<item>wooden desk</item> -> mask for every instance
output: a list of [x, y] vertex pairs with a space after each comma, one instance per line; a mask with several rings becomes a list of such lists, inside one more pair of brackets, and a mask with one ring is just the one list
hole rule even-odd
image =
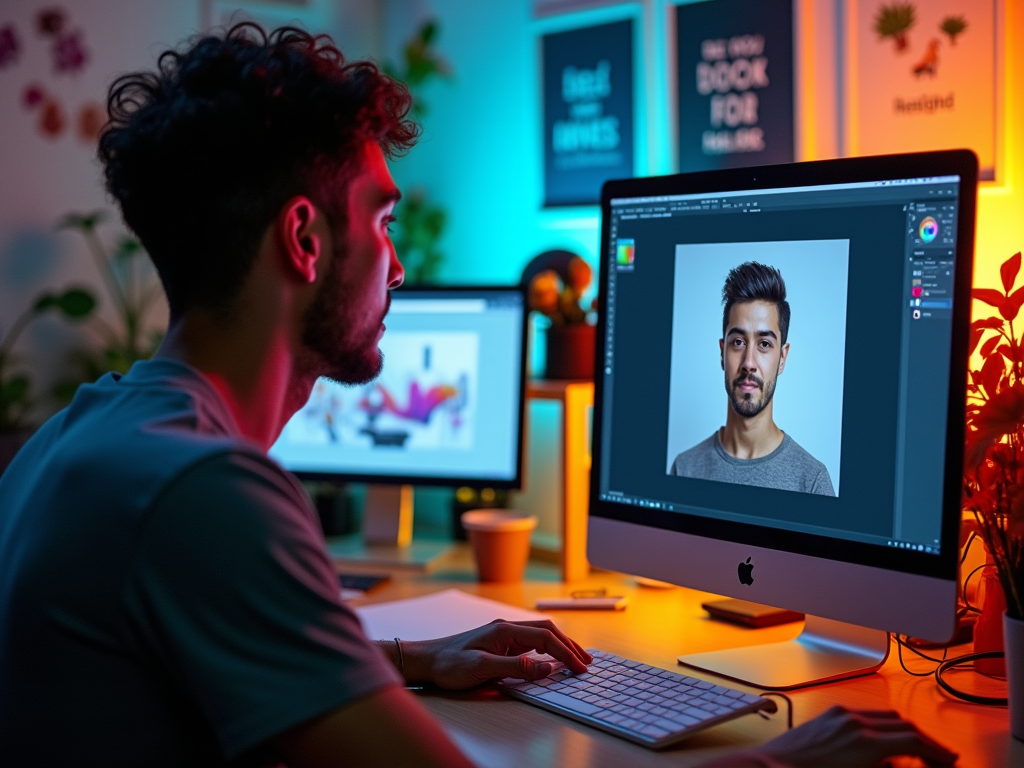
[[[789, 639], [798, 633], [799, 624], [753, 630], [710, 620], [700, 606], [710, 595], [686, 589], [657, 590], [638, 586], [629, 577], [600, 571], [570, 585], [561, 582], [555, 566], [531, 565], [525, 583], [510, 585], [483, 585], [474, 581], [469, 551], [462, 549], [431, 575], [398, 575], [357, 605], [416, 596], [452, 587], [514, 605], [531, 608], [538, 597], [564, 596], [577, 589], [604, 587], [629, 596], [629, 607], [623, 612], [552, 612], [557, 624], [585, 647], [597, 648], [668, 669], [686, 669], [675, 663], [677, 654]], [[419, 697], [477, 765], [498, 768], [526, 766], [619, 766], [697, 765], [719, 755], [765, 742], [785, 731], [782, 710], [769, 721], [751, 715], [725, 724], [657, 753], [487, 689], [461, 693], [423, 692]], [[795, 705], [794, 724], [806, 722], [836, 703], [861, 708], [892, 708], [962, 756], [959, 763], [963, 768], [1024, 766], [1024, 744], [1009, 736], [1007, 709], [979, 707], [950, 699], [941, 694], [932, 677], [914, 678], [901, 671], [894, 651], [880, 673], [789, 693]], [[958, 680], [963, 687], [976, 683], [975, 690], [995, 693], [1000, 685], [966, 672]], [[928, 669], [928, 663], [907, 661], [913, 670]], [[950, 655], [966, 652], [968, 648], [957, 648]], [[715, 678], [689, 670], [696, 677]], [[745, 690], [744, 686], [715, 679]]]

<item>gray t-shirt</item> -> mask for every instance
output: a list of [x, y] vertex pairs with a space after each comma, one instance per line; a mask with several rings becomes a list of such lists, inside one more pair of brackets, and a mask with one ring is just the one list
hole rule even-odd
[[72, 404], [36, 432], [0, 480], [0, 765], [196, 766], [264, 763], [273, 759], [260, 746], [280, 731], [400, 681], [397, 671], [365, 635], [355, 614], [341, 602], [338, 582], [308, 498], [294, 478], [241, 436], [231, 414], [212, 385], [195, 370], [169, 359], [137, 363], [126, 376], [109, 375], [79, 391]]
[[747, 460], [731, 456], [723, 447], [717, 430], [707, 439], [678, 455], [670, 468], [671, 475], [772, 488], [831, 496], [836, 496], [826, 467], [800, 446], [786, 433], [778, 448], [766, 456]]

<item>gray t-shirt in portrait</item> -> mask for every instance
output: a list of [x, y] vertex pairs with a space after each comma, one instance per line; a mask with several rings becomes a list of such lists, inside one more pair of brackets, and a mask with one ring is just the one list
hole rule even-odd
[[42, 426], [0, 478], [0, 765], [187, 766], [277, 764], [262, 746], [275, 734], [402, 680], [392, 665], [362, 631], [358, 617], [341, 601], [339, 584], [313, 509], [299, 482], [243, 437], [218, 391], [198, 371], [170, 359], [137, 363], [126, 376], [111, 374], [79, 390], [70, 406]]
[[826, 466], [816, 459], [786, 433], [778, 448], [766, 456], [753, 459], [740, 459], [730, 455], [724, 448], [717, 431], [707, 439], [678, 455], [670, 468], [670, 475], [771, 488], [830, 496], [836, 496]]

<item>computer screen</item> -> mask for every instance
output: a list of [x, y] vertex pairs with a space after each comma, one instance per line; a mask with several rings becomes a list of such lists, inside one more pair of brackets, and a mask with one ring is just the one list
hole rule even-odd
[[382, 373], [375, 381], [363, 386], [344, 386], [324, 378], [317, 380], [307, 404], [290, 419], [269, 454], [286, 468], [305, 478], [355, 480], [391, 484], [480, 485], [515, 488], [521, 484], [525, 354], [525, 309], [523, 293], [518, 288], [448, 287], [441, 289], [400, 289], [394, 292], [380, 348], [384, 358]]
[[[939, 584], [944, 614], [930, 626], [933, 636], [951, 628], [956, 566], [976, 172], [968, 151], [823, 162], [609, 182], [603, 200], [599, 353], [595, 399], [590, 558], [601, 565], [887, 630], [929, 632], [921, 606], [904, 611], [905, 619], [892, 625], [901, 608], [874, 609], [879, 583], [898, 590], [897, 574], [923, 578], [918, 587]], [[665, 563], [649, 552], [650, 535], [658, 535]]]

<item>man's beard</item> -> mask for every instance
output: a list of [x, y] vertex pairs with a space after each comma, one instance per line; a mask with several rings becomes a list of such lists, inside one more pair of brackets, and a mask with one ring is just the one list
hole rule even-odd
[[[764, 410], [772, 400], [776, 384], [777, 378], [772, 379], [766, 386], [764, 381], [755, 375], [751, 374], [745, 374], [734, 379], [731, 386], [726, 386], [728, 396], [733, 410], [739, 415], [746, 418], [754, 417]], [[751, 393], [738, 392], [737, 388], [746, 380], [757, 384], [761, 393], [761, 398], [754, 400]]]
[[322, 284], [306, 312], [303, 321], [302, 342], [312, 354], [308, 364], [316, 375], [326, 377], [342, 384], [360, 385], [368, 383], [378, 377], [383, 367], [383, 355], [376, 346], [377, 334], [390, 305], [391, 297], [388, 293], [384, 311], [380, 317], [370, 320], [364, 317], [352, 316], [353, 308], [360, 305], [359, 299], [343, 289], [338, 275], [339, 265], [345, 254], [338, 250]]

